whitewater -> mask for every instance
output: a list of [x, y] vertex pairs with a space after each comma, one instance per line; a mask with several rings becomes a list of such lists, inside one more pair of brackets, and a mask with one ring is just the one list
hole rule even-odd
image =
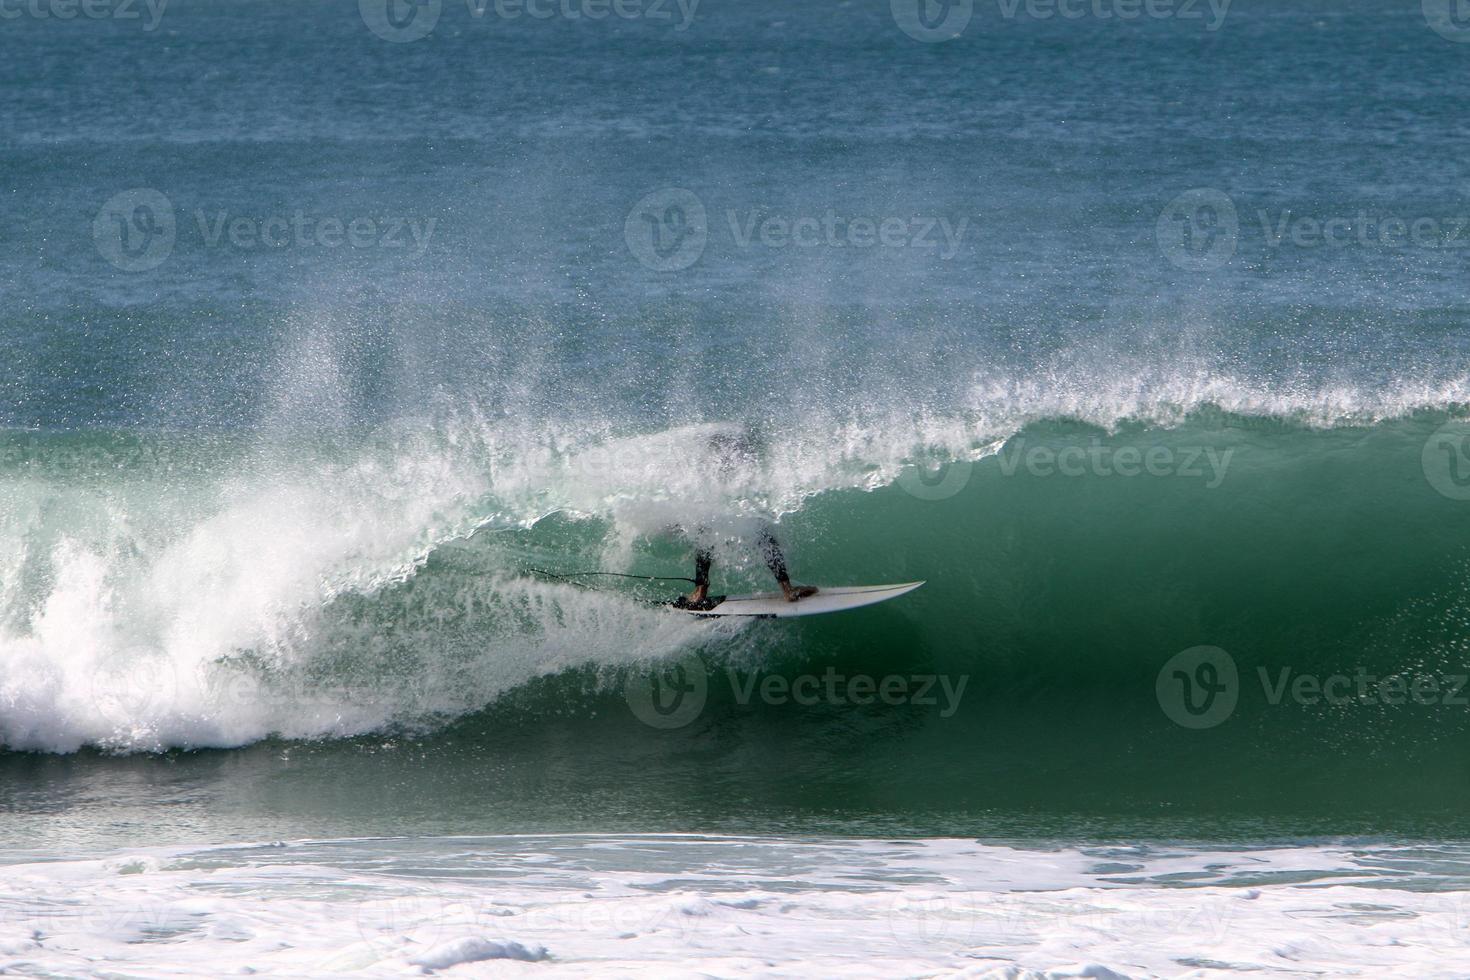
[[1244, 850], [1175, 845], [1030, 848], [947, 839], [912, 841], [589, 835], [434, 839], [291, 841], [204, 849], [151, 847], [97, 857], [7, 864], [0, 968], [17, 975], [215, 976], [222, 961], [249, 975], [462, 976], [935, 976], [1020, 980], [1143, 976], [1462, 975], [1467, 895], [1462, 848], [1337, 844]]

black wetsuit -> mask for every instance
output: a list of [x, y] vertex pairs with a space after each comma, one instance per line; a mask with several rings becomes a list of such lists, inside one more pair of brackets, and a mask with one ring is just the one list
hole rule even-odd
[[[759, 543], [764, 560], [779, 584], [789, 584], [789, 575], [782, 551], [770, 528], [764, 528], [761, 533]], [[710, 572], [713, 560], [712, 550], [707, 547], [699, 547], [696, 554], [695, 581], [696, 587], [708, 587], [710, 583]]]

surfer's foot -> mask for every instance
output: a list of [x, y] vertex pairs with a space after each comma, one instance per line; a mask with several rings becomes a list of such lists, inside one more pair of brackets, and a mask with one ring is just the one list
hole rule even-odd
[[685, 602], [688, 607], [696, 607], [706, 601], [708, 590], [708, 585], [696, 585], [694, 590], [685, 597]]
[[794, 586], [788, 582], [781, 582], [780, 586], [787, 601], [794, 602], [802, 598], [816, 594], [819, 588], [812, 586]]

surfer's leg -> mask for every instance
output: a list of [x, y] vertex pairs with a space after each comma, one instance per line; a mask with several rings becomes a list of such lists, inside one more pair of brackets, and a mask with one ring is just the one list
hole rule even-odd
[[816, 587], [808, 586], [792, 586], [783, 553], [778, 542], [769, 528], [764, 528], [761, 533], [760, 540], [761, 551], [768, 567], [780, 586], [783, 593], [788, 601], [796, 601], [800, 598], [814, 594], [818, 591]]
[[695, 572], [695, 587], [687, 598], [691, 604], [702, 602], [706, 598], [710, 583], [710, 572], [712, 565], [712, 553], [710, 549], [700, 546], [696, 553]]
[[780, 545], [769, 528], [764, 528], [761, 533], [759, 543], [764, 560], [778, 583], [789, 583], [789, 574]]
[[695, 574], [694, 579], [695, 587], [684, 600], [686, 604], [702, 603], [707, 595], [710, 583], [710, 573], [713, 557], [712, 548], [709, 542], [709, 531], [707, 525], [699, 524], [690, 532], [680, 525], [679, 530], [696, 548]]

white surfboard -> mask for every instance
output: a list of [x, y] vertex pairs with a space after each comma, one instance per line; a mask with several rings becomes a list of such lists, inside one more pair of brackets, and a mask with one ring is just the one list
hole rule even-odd
[[702, 610], [682, 610], [698, 616], [737, 616], [771, 618], [791, 618], [850, 610], [882, 602], [910, 592], [925, 583], [920, 581], [898, 584], [844, 587], [822, 587], [818, 593], [790, 602], [779, 592], [729, 596], [710, 609]]

